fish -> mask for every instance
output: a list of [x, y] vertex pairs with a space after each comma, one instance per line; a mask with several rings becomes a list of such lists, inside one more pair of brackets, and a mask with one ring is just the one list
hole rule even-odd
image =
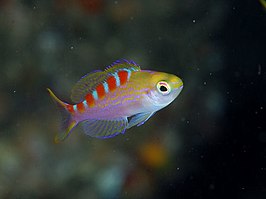
[[183, 88], [183, 81], [175, 75], [166, 73], [149, 70], [141, 70], [140, 66], [132, 60], [121, 59], [114, 62], [103, 71], [99, 70], [94, 71], [82, 77], [74, 86], [71, 92], [71, 96], [72, 104], [61, 100], [53, 93], [51, 89], [47, 88], [49, 94], [58, 107], [62, 117], [61, 128], [59, 132], [54, 139], [55, 143], [59, 143], [68, 137], [76, 126], [81, 125], [85, 134], [97, 138], [104, 139], [113, 137], [119, 134], [124, 134], [126, 130], [134, 126], [139, 126], [143, 124], [155, 114], [159, 110], [170, 104], [180, 93]]

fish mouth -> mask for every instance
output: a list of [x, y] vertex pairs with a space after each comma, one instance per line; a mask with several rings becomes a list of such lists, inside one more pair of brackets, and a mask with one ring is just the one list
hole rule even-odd
[[173, 89], [181, 89], [179, 90], [183, 89], [183, 85], [184, 87], [183, 82], [181, 79], [177, 79], [179, 80], [173, 83]]

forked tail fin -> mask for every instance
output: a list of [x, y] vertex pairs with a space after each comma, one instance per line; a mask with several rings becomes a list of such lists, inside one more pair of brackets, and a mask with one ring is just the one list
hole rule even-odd
[[58, 107], [62, 117], [61, 128], [60, 132], [56, 135], [54, 139], [55, 143], [59, 143], [59, 142], [64, 140], [69, 136], [71, 131], [77, 124], [77, 123], [73, 118], [71, 113], [68, 108], [69, 106], [73, 106], [62, 101], [58, 98], [55, 95], [48, 87], [47, 89], [49, 93], [49, 94], [55, 102]]

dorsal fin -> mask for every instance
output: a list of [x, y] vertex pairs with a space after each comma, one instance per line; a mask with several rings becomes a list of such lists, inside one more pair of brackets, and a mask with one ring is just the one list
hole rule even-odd
[[100, 70], [89, 73], [81, 78], [74, 86], [71, 93], [71, 98], [74, 103], [78, 103], [84, 100], [85, 96], [89, 93], [93, 91], [97, 86], [105, 81], [111, 75], [119, 71], [124, 69], [132, 71], [140, 71], [140, 66], [135, 63], [134, 61], [130, 61], [123, 59], [114, 62], [103, 71], [100, 71]]
[[104, 81], [105, 77], [106, 77], [104, 72], [99, 70], [92, 72], [87, 74], [80, 79], [74, 86], [72, 89], [71, 94], [71, 99], [74, 103], [78, 103], [82, 101], [86, 95], [87, 93], [92, 92], [94, 88], [98, 85], [99, 81]]
[[129, 61], [125, 59], [121, 59], [119, 60], [118, 60], [114, 62], [109, 66], [105, 69], [105, 72], [109, 74], [111, 74], [120, 70], [127, 69], [131, 71], [139, 71], [141, 70], [139, 65], [135, 63], [135, 62], [131, 60]]

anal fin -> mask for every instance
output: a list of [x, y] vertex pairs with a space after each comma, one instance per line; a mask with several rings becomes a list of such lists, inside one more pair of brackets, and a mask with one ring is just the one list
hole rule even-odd
[[139, 113], [133, 116], [130, 120], [127, 126], [127, 130], [128, 129], [136, 125], [139, 126], [145, 123], [155, 112], [142, 112], [144, 113]]
[[127, 118], [125, 117], [121, 118], [119, 118], [111, 120], [94, 120], [96, 119], [90, 120], [86, 120], [82, 122], [82, 124], [84, 131], [85, 134], [90, 136], [93, 137], [104, 139], [106, 138], [110, 138], [122, 133], [123, 134], [125, 130], [128, 123]]

